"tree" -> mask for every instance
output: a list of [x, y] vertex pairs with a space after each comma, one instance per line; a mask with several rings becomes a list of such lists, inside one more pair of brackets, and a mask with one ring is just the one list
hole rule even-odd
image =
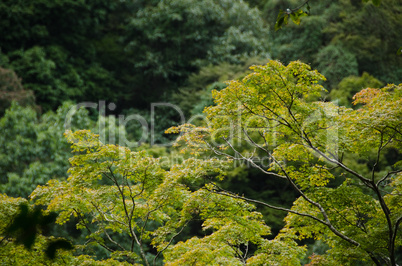
[[[300, 60], [311, 65], [325, 75], [331, 87], [325, 87], [329, 90], [333, 89], [339, 81], [353, 73], [353, 75], [362, 75], [365, 71], [384, 83], [391, 83], [400, 84], [401, 80], [402, 58], [396, 54], [401, 43], [395, 42], [402, 33], [401, 20], [401, 7], [395, 0], [382, 0], [380, 6], [373, 5], [374, 1], [325, 1], [309, 1], [311, 9], [308, 16], [302, 17], [300, 25], [295, 25], [291, 23], [282, 30], [274, 31], [274, 26], [280, 9], [295, 8], [306, 1], [286, 0], [275, 1], [267, 0], [260, 2], [259, 6], [270, 26], [271, 32], [270, 38], [271, 46], [270, 52], [272, 57], [286, 63], [295, 60]], [[335, 65], [340, 66], [334, 78], [330, 75], [331, 69]], [[343, 63], [348, 64], [350, 68], [343, 68]], [[331, 54], [340, 52], [344, 54], [339, 55]]]
[[365, 88], [379, 88], [384, 85], [378, 80], [373, 77], [366, 72], [364, 72], [361, 77], [355, 76], [350, 76], [343, 79], [339, 83], [335, 89], [331, 90], [330, 95], [332, 101], [337, 101], [339, 105], [350, 107], [352, 107], [353, 97], [355, 94]]
[[261, 14], [258, 9], [249, 7], [246, 3], [240, 0], [236, 1], [221, 0], [217, 1], [205, 0], [199, 1], [187, 0], [170, 1], [158, 1], [141, 8], [130, 21], [125, 38], [126, 49], [130, 72], [129, 82], [132, 96], [130, 100], [138, 106], [142, 106], [152, 99], [168, 98], [171, 92], [184, 85], [189, 75], [196, 72], [203, 66], [210, 64], [217, 64], [222, 62], [239, 63], [244, 57], [257, 56], [268, 57], [267, 29], [261, 19]]
[[[68, 166], [68, 160], [71, 156], [69, 145], [63, 137], [64, 125], [67, 113], [75, 106], [71, 103], [67, 102], [60, 106], [56, 112], [50, 111], [40, 116], [33, 107], [23, 107], [14, 101], [0, 120], [0, 128], [2, 133], [0, 137], [0, 187], [2, 192], [15, 197], [28, 197], [29, 195], [38, 184], [44, 184], [49, 180], [55, 178], [66, 178]], [[84, 109], [80, 109], [75, 114], [71, 128], [75, 130], [85, 128], [94, 128], [94, 124], [89, 117], [88, 111]]]
[[34, 2], [30, 1], [6, 1], [0, 2], [0, 26], [4, 34], [0, 35], [0, 67], [12, 69], [23, 79], [24, 86], [34, 92], [38, 103], [45, 111], [54, 110], [64, 101], [95, 101], [99, 100], [118, 101], [118, 107], [147, 108], [149, 103], [161, 99], [160, 96], [166, 96], [184, 83], [189, 75], [205, 64], [227, 61], [235, 64], [244, 56], [268, 56], [267, 30], [262, 19], [259, 10], [251, 8], [243, 0], [231, 1], [225, 0], [213, 1], [209, 0], [141, 1], [98, 0], [91, 2], [66, 0], [62, 1], [39, 0]]
[[1, 106], [0, 111], [0, 115], [3, 115], [6, 109], [10, 106], [12, 101], [16, 101], [22, 105], [29, 106], [35, 106], [35, 98], [32, 91], [26, 90], [23, 87], [21, 83], [21, 79], [18, 78], [14, 71], [6, 69], [0, 67], [0, 100]]
[[[224, 173], [225, 163], [214, 159], [206, 160], [189, 159], [181, 164], [174, 165], [168, 170], [163, 169], [158, 159], [147, 155], [145, 151], [133, 152], [126, 148], [111, 144], [104, 144], [99, 141], [99, 136], [92, 134], [89, 130], [65, 133], [75, 154], [71, 161], [70, 175], [67, 181], [50, 180], [46, 186], [38, 186], [31, 195], [36, 205], [47, 205], [47, 211], [60, 212], [56, 223], [63, 224], [74, 217], [79, 219], [77, 227], [88, 231], [87, 242], [99, 245], [108, 250], [112, 259], [135, 263], [141, 262], [146, 265], [159, 263], [158, 258], [162, 253], [166, 263], [173, 265], [191, 264], [195, 263], [204, 265], [219, 264], [241, 265], [247, 261], [251, 264], [260, 265], [262, 261], [269, 262], [297, 263], [304, 252], [304, 247], [298, 247], [293, 239], [284, 236], [280, 239], [268, 240], [264, 237], [269, 234], [269, 228], [262, 219], [262, 215], [254, 210], [254, 206], [245, 201], [210, 192], [210, 178], [221, 179]], [[197, 221], [202, 221], [202, 227], [205, 232], [203, 236], [188, 236], [180, 239], [180, 235], [188, 224]], [[83, 250], [88, 248], [88, 244], [82, 246]]]
[[14, 70], [23, 81], [24, 86], [35, 93], [37, 104], [41, 106], [44, 111], [54, 110], [66, 100], [81, 101], [96, 100], [100, 98], [104, 100], [117, 100], [122, 88], [119, 80], [115, 75], [118, 71], [115, 66], [123, 56], [123, 49], [117, 41], [122, 32], [121, 27], [122, 22], [129, 16], [120, 10], [126, 5], [120, 1], [110, 0], [96, 1], [89, 3], [82, 1], [55, 1], [39, 0], [34, 2], [30, 1], [7, 1], [0, 2], [0, 23], [3, 33], [0, 37], [1, 56], [0, 66]]
[[[377, 168], [382, 154], [390, 150], [401, 151], [401, 117], [402, 85], [389, 85], [381, 89], [366, 88], [354, 96], [354, 104], [362, 104], [362, 107], [356, 110], [337, 106], [331, 102], [311, 101], [325, 90], [318, 82], [325, 80], [324, 76], [301, 62], [292, 62], [287, 66], [272, 60], [265, 66], [252, 66], [253, 73], [241, 80], [228, 82], [228, 87], [220, 91], [213, 91], [216, 105], [205, 109], [208, 127], [197, 127], [186, 125], [170, 129], [171, 133], [182, 133], [178, 140], [185, 143], [182, 149], [198, 153], [207, 151], [226, 158], [245, 161], [265, 174], [268, 178], [277, 177], [285, 179], [300, 195], [290, 210], [259, 201], [224, 190], [216, 183], [211, 184], [209, 191], [213, 193], [247, 201], [288, 212], [286, 219], [286, 225], [282, 232], [286, 236], [301, 239], [312, 238], [321, 240], [329, 246], [326, 254], [313, 256], [313, 262], [323, 261], [327, 264], [342, 265], [371, 260], [377, 265], [396, 265], [396, 249], [402, 245], [401, 233], [399, 226], [402, 220], [400, 190], [402, 174], [400, 158], [394, 165], [389, 165], [383, 169]], [[370, 168], [369, 173], [360, 173], [347, 163], [350, 156], [365, 161]], [[257, 163], [262, 156], [272, 160], [269, 169]], [[254, 148], [252, 152], [241, 147], [247, 146]]]
[[9, 197], [4, 194], [0, 194], [0, 254], [1, 262], [6, 265], [28, 265], [32, 264], [41, 265], [126, 265], [125, 263], [113, 260], [96, 261], [87, 255], [74, 256], [70, 250], [72, 245], [64, 239], [56, 238], [52, 236], [45, 236], [46, 230], [49, 231], [44, 225], [53, 220], [54, 215], [45, 214], [39, 207], [30, 206], [26, 199]]
[[[366, 88], [354, 96], [354, 103], [363, 105], [355, 110], [316, 100], [324, 89], [319, 83], [325, 78], [306, 64], [294, 61], [287, 66], [271, 60], [266, 66], [254, 66], [251, 73], [240, 81], [231, 81], [226, 88], [213, 92], [216, 105], [206, 108], [206, 127], [184, 125], [168, 129], [170, 133], [182, 133], [177, 144], [184, 143], [183, 152], [190, 152], [191, 157], [181, 163], [163, 167], [160, 159], [154, 158], [144, 151], [134, 152], [124, 147], [100, 142], [99, 137], [87, 130], [65, 133], [74, 152], [67, 180], [51, 180], [44, 186], [38, 186], [31, 195], [36, 205], [47, 205], [47, 212], [60, 212], [56, 223], [63, 224], [75, 217], [78, 221], [77, 227], [87, 231], [88, 243], [79, 247], [86, 253], [91, 243], [108, 250], [108, 259], [131, 263], [158, 264], [162, 255], [165, 263], [173, 265], [200, 264], [260, 265], [264, 263], [299, 264], [306, 247], [298, 246], [296, 241], [310, 238], [319, 239], [329, 247], [325, 254], [311, 256], [311, 264], [324, 263], [328, 265], [344, 265], [370, 261], [378, 264], [397, 265], [396, 249], [402, 245], [399, 227], [402, 220], [400, 191], [402, 174], [400, 157], [392, 164], [379, 169], [380, 158], [384, 152], [401, 151], [401, 116], [402, 86], [389, 85], [381, 89]], [[232, 161], [245, 161], [270, 178], [280, 178], [287, 181], [300, 196], [289, 209], [277, 206], [226, 190], [219, 184]], [[252, 204], [260, 204], [270, 208], [287, 212], [286, 225], [273, 240], [266, 239], [270, 230]], [[351, 157], [366, 161], [371, 171], [359, 172], [350, 162]], [[204, 234], [182, 235], [188, 225], [199, 222]], [[259, 163], [260, 158], [270, 158], [271, 164], [267, 167]]]
[[63, 179], [67, 178], [67, 172], [69, 165], [68, 160], [72, 156], [69, 145], [63, 135], [69, 115], [74, 111], [71, 122], [69, 126], [71, 130], [90, 129], [97, 133], [102, 133], [102, 141], [106, 143], [120, 143], [120, 139], [126, 139], [126, 131], [122, 124], [118, 125], [118, 120], [113, 116], [103, 116], [99, 115], [96, 122], [92, 120], [89, 111], [90, 109], [81, 108], [76, 111], [76, 106], [70, 102], [63, 103], [55, 112], [49, 111], [41, 115], [34, 108], [21, 106], [16, 102], [12, 102], [11, 106], [6, 111], [3, 117], [0, 118], [0, 129], [2, 133], [0, 137], [0, 190], [10, 196], [19, 197], [28, 197], [38, 184], [43, 185], [49, 180], [54, 178]]
[[[296, 25], [300, 24], [301, 17], [310, 15], [310, 11], [311, 9], [309, 4], [309, 0], [303, 2], [298, 6], [294, 8], [287, 8], [286, 11], [282, 10], [281, 9], [279, 13], [276, 21], [275, 28], [277, 30], [281, 29], [283, 25], [287, 25], [289, 20], [293, 21]], [[379, 6], [381, 4], [381, 0], [373, 0], [372, 2], [375, 6]], [[363, 0], [362, 2], [366, 3], [370, 1], [371, 0]], [[303, 10], [304, 6], [308, 10], [306, 11]]]

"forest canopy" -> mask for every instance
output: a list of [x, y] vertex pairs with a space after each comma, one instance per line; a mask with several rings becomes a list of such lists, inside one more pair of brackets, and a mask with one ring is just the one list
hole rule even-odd
[[397, 265], [402, 263], [401, 213], [402, 143], [402, 57], [398, 53], [402, 28], [402, 6], [395, 0], [368, 1], [228, 0], [177, 0], [17, 1], [6, 0], [0, 3], [0, 196], [0, 264], [11, 265], [326, 265]]

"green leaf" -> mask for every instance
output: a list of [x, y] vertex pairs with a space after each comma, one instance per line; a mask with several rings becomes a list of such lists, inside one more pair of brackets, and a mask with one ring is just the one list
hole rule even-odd
[[290, 16], [292, 21], [297, 25], [301, 24], [300, 23], [300, 18], [298, 14], [296, 13], [291, 13]]
[[380, 6], [381, 2], [381, 0], [372, 0], [373, 5], [378, 6]]
[[[279, 30], [282, 26], [285, 21], [285, 17], [289, 16], [287, 15], [284, 16], [278, 19], [275, 25], [275, 31]], [[286, 26], [286, 23], [285, 24]]]
[[282, 25], [284, 22], [285, 12], [282, 10], [280, 10], [278, 15], [277, 18], [275, 26], [275, 31], [279, 30], [282, 26]]
[[399, 48], [396, 54], [399, 55], [401, 55], [402, 53], [402, 46], [400, 47]]

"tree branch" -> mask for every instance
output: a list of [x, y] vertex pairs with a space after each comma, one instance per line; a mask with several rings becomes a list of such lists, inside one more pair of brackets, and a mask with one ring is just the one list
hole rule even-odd
[[286, 208], [275, 206], [261, 201], [255, 200], [234, 194], [221, 188], [215, 184], [213, 184], [215, 187], [222, 191], [222, 192], [214, 190], [210, 191], [214, 193], [238, 199], [240, 199], [244, 200], [248, 202], [251, 202], [265, 206], [272, 209], [283, 211], [295, 214], [301, 216], [310, 218], [326, 226], [336, 235], [350, 243], [354, 245], [355, 246], [360, 246], [360, 244], [356, 241], [352, 239], [341, 233], [334, 228], [331, 223], [309, 214], [303, 213]]

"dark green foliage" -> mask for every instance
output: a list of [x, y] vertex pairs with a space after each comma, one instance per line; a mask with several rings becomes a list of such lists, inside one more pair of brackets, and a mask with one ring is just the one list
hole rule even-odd
[[384, 84], [366, 72], [365, 71], [361, 77], [357, 76], [350, 76], [343, 79], [339, 82], [335, 89], [331, 90], [330, 97], [332, 101], [337, 101], [339, 105], [350, 107], [352, 107], [352, 103], [353, 99], [352, 98], [356, 93], [365, 88], [380, 88]]
[[[321, 1], [319, 2], [315, 2], [312, 8], [310, 16], [308, 16], [303, 18], [300, 25], [290, 25], [286, 29], [275, 32], [273, 31], [271, 35], [271, 39], [272, 43], [271, 52], [273, 58], [277, 58], [285, 62], [289, 62], [296, 59], [311, 63], [315, 60], [317, 54], [322, 46], [327, 42], [327, 38], [324, 33], [323, 30], [328, 24], [329, 19], [334, 15], [332, 13], [337, 12], [337, 5], [328, 1]], [[268, 22], [272, 30], [274, 26], [276, 15], [279, 11], [280, 8], [297, 5], [299, 1], [265, 1], [264, 9], [264, 13]]]
[[190, 0], [182, 0], [178, 1], [161, 1], [156, 5], [151, 5], [141, 9], [131, 21], [128, 27], [128, 34], [126, 38], [128, 55], [127, 60], [131, 64], [130, 83], [132, 88], [130, 100], [138, 106], [156, 99], [166, 99], [172, 91], [183, 85], [189, 75], [195, 72], [203, 65], [214, 64], [222, 62], [239, 63], [244, 56], [262, 55], [267, 57], [267, 32], [258, 10], [249, 8], [247, 4], [241, 1], [234, 1], [222, 0], [218, 1], [204, 0], [200, 1]]
[[[239, 195], [243, 195], [256, 200], [264, 201], [270, 204], [287, 208], [291, 206], [293, 202], [297, 197], [297, 195], [291, 188], [289, 183], [276, 177], [268, 178], [255, 169], [243, 165], [235, 168], [228, 172], [227, 178], [220, 183], [222, 187], [229, 191], [236, 191]], [[284, 226], [284, 222], [283, 220], [286, 215], [286, 212], [274, 210], [263, 206], [258, 206], [258, 210], [264, 215], [264, 219], [271, 228], [272, 232], [271, 238], [275, 237]], [[267, 164], [268, 160], [262, 163]]]
[[208, 106], [213, 104], [211, 90], [220, 90], [226, 86], [225, 81], [242, 78], [250, 73], [249, 67], [258, 64], [265, 64], [267, 58], [252, 57], [254, 58], [243, 58], [243, 60], [237, 64], [223, 62], [216, 65], [211, 64], [204, 66], [196, 73], [191, 74], [186, 82], [185, 86], [179, 88], [178, 92], [172, 94], [170, 101], [178, 105], [185, 115], [187, 120], [193, 115], [198, 115], [202, 114], [204, 107]]
[[[6, 110], [5, 114], [0, 120], [0, 154], [0, 187], [1, 191], [6, 193], [10, 196], [18, 196], [27, 197], [36, 186], [40, 184], [45, 184], [48, 180], [56, 177], [63, 178], [67, 176], [66, 172], [69, 164], [68, 159], [71, 155], [69, 146], [63, 135], [65, 118], [67, 113], [72, 107], [72, 103], [66, 103], [58, 108], [56, 113], [50, 111], [40, 117], [32, 107], [23, 107], [14, 102], [10, 108]], [[93, 128], [93, 123], [89, 118], [87, 110], [81, 109], [74, 116], [72, 129]]]
[[34, 129], [34, 126], [37, 121], [36, 112], [29, 108], [24, 109], [16, 104], [14, 104], [6, 111], [5, 116], [0, 119], [0, 126], [2, 134], [0, 136], [0, 159], [2, 183], [5, 182], [6, 174], [9, 172], [20, 172], [30, 161], [34, 160], [36, 153], [36, 133]]
[[[308, 0], [303, 3], [297, 7], [292, 9], [287, 7], [286, 11], [282, 10], [280, 10], [275, 24], [275, 30], [279, 30], [283, 25], [287, 25], [289, 18], [290, 17], [293, 22], [297, 25], [301, 24], [300, 23], [300, 18], [302, 17], [310, 14], [311, 10], [309, 3], [309, 0]], [[378, 6], [376, 7], [380, 6], [381, 0], [372, 0], [373, 5]], [[306, 12], [301, 9], [305, 6], [307, 10]], [[362, 0], [362, 2], [366, 3], [370, 1], [368, 0]]]
[[[32, 210], [27, 203], [21, 203], [19, 206], [19, 210], [12, 221], [9, 226], [7, 226], [3, 232], [5, 236], [10, 237], [10, 236], [15, 238], [15, 244], [22, 244], [26, 249], [31, 250], [37, 237], [41, 234], [47, 235], [50, 230], [50, 227], [54, 224], [58, 215], [56, 212], [51, 212], [45, 215], [39, 206], [35, 206]], [[52, 240], [48, 240], [46, 248], [44, 252], [48, 258], [53, 259], [55, 258], [57, 249], [64, 249], [69, 250], [73, 249], [73, 245], [67, 240], [63, 238], [59, 238]]]
[[316, 56], [315, 63], [318, 69], [320, 69], [322, 74], [327, 78], [327, 86], [325, 87], [333, 88], [345, 77], [352, 75], [358, 75], [358, 63], [354, 54], [350, 52], [342, 47], [338, 45], [328, 45], [319, 51]]
[[47, 231], [50, 224], [54, 223], [58, 214], [52, 212], [43, 216], [42, 210], [36, 206], [33, 210], [30, 210], [28, 204], [22, 203], [19, 207], [19, 213], [15, 217], [10, 225], [5, 230], [5, 234], [14, 236], [17, 244], [24, 244], [25, 248], [30, 249], [34, 243], [37, 235], [38, 234], [43, 231]]
[[[376, 7], [380, 6], [381, 2], [381, 0], [371, 0], [372, 4], [373, 2], [373, 5], [378, 6]], [[361, 0], [366, 3], [370, 1], [370, 0]]]
[[134, 148], [141, 146], [141, 144], [147, 143], [153, 145], [159, 145], [170, 146], [175, 138], [171, 135], [165, 134], [165, 130], [172, 126], [177, 125], [185, 121], [185, 118], [181, 116], [180, 107], [179, 109], [174, 105], [164, 105], [162, 102], [161, 106], [157, 104], [148, 110], [135, 109], [133, 108], [124, 110], [125, 126], [125, 130], [127, 133], [126, 139], [130, 142], [125, 145]]
[[[267, 57], [271, 56], [286, 63], [298, 59], [309, 63], [328, 78], [325, 87], [331, 91], [329, 100], [337, 100], [340, 105], [350, 106], [354, 94], [364, 87], [379, 87], [386, 83], [402, 83], [402, 60], [399, 40], [402, 35], [402, 8], [398, 0], [364, 0], [316, 1], [284, 0], [162, 0], [135, 0], [129, 1], [111, 0], [79, 1], [71, 0], [24, 0], [18, 1], [6, 0], [0, 2], [0, 129], [0, 191], [11, 196], [28, 196], [37, 185], [43, 185], [50, 179], [67, 177], [68, 159], [71, 155], [69, 146], [62, 136], [65, 116], [72, 104], [63, 104], [66, 100], [75, 102], [104, 100], [117, 103], [116, 115], [119, 111], [127, 117], [134, 114], [145, 119], [147, 124], [145, 128], [136, 120], [131, 120], [126, 124], [127, 139], [155, 157], [167, 158], [174, 149], [139, 144], [143, 142], [155, 144], [168, 144], [176, 136], [163, 134], [167, 128], [186, 122], [192, 116], [201, 114], [204, 107], [214, 105], [211, 90], [221, 90], [226, 87], [225, 81], [245, 77], [251, 64], [264, 64]], [[269, 180], [242, 165], [232, 170], [220, 186], [255, 199], [281, 206], [289, 207], [295, 196], [283, 180]], [[46, 228], [26, 223], [26, 230], [14, 225], [13, 233], [22, 244], [30, 247], [39, 231], [47, 233]], [[283, 213], [266, 209], [260, 209], [275, 236], [283, 225]], [[391, 149], [379, 158], [375, 171], [382, 171], [399, 160], [401, 154]], [[362, 162], [355, 160], [353, 155], [345, 154], [344, 161], [363, 174], [369, 175], [375, 159]], [[15, 221], [45, 220], [39, 210], [22, 207]], [[75, 116], [73, 128], [100, 128], [88, 118], [88, 112], [82, 110]], [[72, 244], [62, 238], [49, 242], [45, 253], [52, 258], [58, 249], [70, 249]], [[184, 112], [185, 121], [181, 121], [179, 114], [175, 108], [158, 106], [151, 117], [150, 106], [154, 102], [169, 102], [175, 104]], [[110, 252], [96, 247], [92, 253], [86, 248], [85, 254], [94, 254], [97, 259], [107, 258]], [[74, 244], [85, 244], [87, 234], [74, 228], [68, 229], [77, 234]], [[102, 118], [108, 128], [110, 124], [115, 133], [125, 133], [114, 125], [114, 119]], [[322, 253], [328, 248], [316, 241], [311, 252]], [[131, 243], [126, 242], [115, 234], [119, 244], [129, 247]], [[156, 251], [147, 243], [145, 248], [148, 256]], [[344, 181], [342, 176], [329, 185]], [[106, 135], [106, 143], [110, 138], [110, 130]], [[270, 27], [270, 36], [266, 25], [266, 21]], [[163, 168], [168, 170], [171, 165], [167, 164]], [[191, 231], [181, 239], [186, 240]], [[201, 120], [192, 120], [196, 125]], [[285, 25], [282, 30], [273, 31]], [[116, 136], [116, 144], [121, 136]]]
[[58, 249], [62, 249], [69, 250], [73, 249], [73, 245], [68, 240], [62, 239], [56, 239], [58, 240], [53, 240], [49, 242], [47, 247], [45, 251], [46, 256], [51, 259], [54, 259], [56, 256], [56, 252]]
[[[26, 88], [34, 91], [40, 106], [46, 111], [50, 109], [55, 110], [64, 100], [74, 100], [78, 101], [104, 99], [117, 100], [119, 84], [115, 77], [114, 70], [108, 69], [108, 65], [98, 60], [103, 58], [103, 42], [108, 42], [109, 50], [115, 49], [116, 45], [112, 45], [110, 41], [110, 35], [115, 29], [108, 14], [117, 10], [120, 1], [92, 1], [88, 4], [84, 1], [54, 1], [40, 0], [38, 1], [1, 1], [0, 6], [0, 27], [2, 31], [0, 38], [0, 47], [9, 60], [1, 60], [0, 65], [15, 70], [22, 79]], [[108, 39], [104, 40], [105, 32]]]
[[[373, 3], [377, 5], [380, 1], [353, 1], [349, 0], [341, 1], [309, 1], [311, 9], [310, 16], [303, 17], [299, 26], [290, 23], [284, 30], [272, 31], [271, 38], [272, 42], [271, 52], [272, 56], [287, 63], [293, 60], [301, 60], [312, 65], [327, 77], [329, 89], [333, 89], [344, 78], [350, 75], [360, 75], [364, 72], [369, 73], [382, 82], [399, 84], [402, 80], [402, 58], [395, 55], [401, 44], [397, 42], [402, 34], [402, 7], [397, 0], [383, 0], [379, 6], [374, 6]], [[291, 0], [287, 1], [283, 0], [279, 1], [265, 0], [257, 4], [263, 11], [265, 17], [272, 30], [275, 28], [276, 19], [280, 11], [300, 5], [303, 1]]]
[[359, 74], [366, 72], [370, 73], [383, 82], [399, 84], [402, 80], [402, 58], [394, 55], [400, 44], [395, 40], [399, 40], [402, 33], [402, 7], [399, 1], [391, 0], [384, 0], [379, 8], [370, 4], [360, 5], [354, 5], [351, 3], [344, 3], [342, 6], [343, 11], [339, 13], [340, 20], [328, 26], [327, 31], [332, 36], [333, 40], [341, 41], [346, 49], [355, 54], [359, 67]]
[[219, 91], [225, 88], [227, 84], [220, 82], [216, 82], [210, 85], [200, 93], [200, 101], [195, 105], [193, 107], [191, 111], [193, 115], [200, 114], [202, 113], [205, 107], [210, 106], [214, 104], [212, 97], [212, 90], [216, 90]]
[[58, 1], [40, 0], [38, 1], [3, 1], [0, 5], [0, 27], [2, 31], [0, 38], [1, 57], [0, 66], [13, 69], [21, 77], [26, 88], [34, 91], [38, 103], [44, 110], [55, 109], [65, 100], [82, 101], [95, 101], [100, 100], [117, 101], [120, 110], [124, 107], [148, 108], [147, 104], [166, 97], [186, 80], [188, 75], [198, 70], [201, 65], [226, 61], [237, 63], [242, 56], [260, 55], [267, 56], [267, 32], [258, 10], [249, 8], [243, 1], [213, 0], [196, 1], [192, 0], [168, 1], [135, 1], [101, 0], [88, 2], [82, 1]]
[[[308, 3], [308, 1], [306, 1], [303, 5], [298, 7], [294, 9], [287, 8], [286, 11], [282, 10], [281, 9], [279, 13], [275, 24], [275, 30], [277, 30], [281, 29], [283, 25], [287, 25], [289, 20], [290, 19], [294, 24], [299, 25], [301, 21], [301, 17], [308, 16], [310, 12], [310, 7]], [[307, 11], [308, 12], [306, 12], [301, 9], [300, 8], [305, 5], [306, 5]]]

